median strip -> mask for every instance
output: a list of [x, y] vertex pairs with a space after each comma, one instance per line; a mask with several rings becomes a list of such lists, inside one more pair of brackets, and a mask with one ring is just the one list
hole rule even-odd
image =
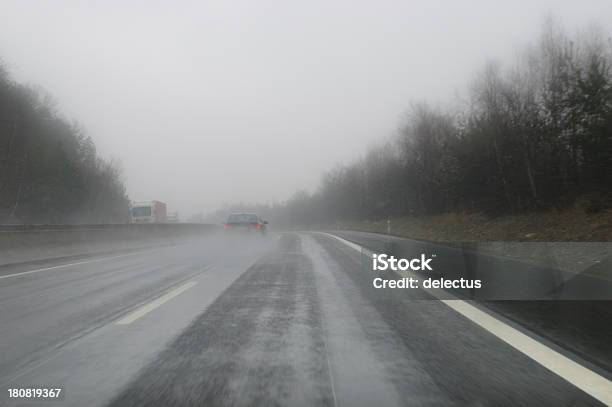
[[[606, 405], [612, 405], [612, 381], [583, 366], [489, 314], [484, 312], [466, 301], [457, 298], [445, 291], [438, 289], [422, 289], [427, 292], [455, 311], [478, 325], [524, 354], [544, 367]], [[361, 253], [369, 251], [361, 246], [337, 236], [326, 233], [321, 233], [337, 240]]]
[[155, 309], [159, 307], [168, 301], [177, 296], [196, 285], [198, 283], [192, 281], [182, 285], [178, 287], [158, 298], [144, 305], [133, 312], [127, 315], [120, 319], [115, 323], [118, 325], [128, 325], [147, 314]]

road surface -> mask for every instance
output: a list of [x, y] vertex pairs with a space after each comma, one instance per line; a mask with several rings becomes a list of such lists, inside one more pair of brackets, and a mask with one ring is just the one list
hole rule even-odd
[[532, 353], [532, 341], [521, 351], [496, 330], [480, 324], [447, 301], [441, 301], [423, 290], [372, 289], [372, 271], [364, 270], [362, 254], [344, 242], [328, 235], [312, 233], [269, 234], [268, 238], [212, 236], [177, 245], [66, 261], [42, 262], [0, 268], [0, 381], [3, 393], [1, 405], [42, 405], [8, 398], [8, 388], [62, 387], [62, 399], [48, 404], [60, 406], [381, 406], [597, 406], [612, 400], [609, 372], [593, 371], [581, 365], [544, 367], [550, 349], [545, 343], [537, 356]]

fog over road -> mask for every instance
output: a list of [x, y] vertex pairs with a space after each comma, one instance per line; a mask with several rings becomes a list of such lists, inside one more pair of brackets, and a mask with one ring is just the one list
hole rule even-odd
[[[76, 260], [69, 264], [54, 262], [0, 267], [0, 330], [0, 381], [4, 394], [9, 387], [60, 386], [64, 388], [63, 406], [187, 406], [312, 405], [335, 406], [442, 406], [465, 405], [481, 406], [518, 405], [592, 406], [600, 402], [422, 290], [372, 290], [372, 275], [361, 266], [361, 254], [334, 237], [315, 233], [269, 233], [267, 237], [210, 236], [178, 245]], [[29, 405], [8, 400], [3, 393], [0, 404]]]

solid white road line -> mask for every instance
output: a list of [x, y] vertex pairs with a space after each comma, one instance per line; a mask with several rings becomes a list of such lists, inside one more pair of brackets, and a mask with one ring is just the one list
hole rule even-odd
[[[581, 365], [487, 313], [445, 291], [438, 289], [423, 289], [452, 309], [475, 323], [529, 357], [546, 368], [606, 405], [612, 406], [612, 382], [606, 378]], [[334, 238], [361, 253], [371, 253], [371, 251], [335, 235], [324, 233], [326, 235]], [[411, 273], [407, 273], [414, 277], [419, 277]]]
[[182, 285], [178, 287], [158, 298], [142, 306], [136, 310], [120, 319], [115, 323], [118, 325], [128, 325], [150, 312], [162, 305], [168, 301], [194, 286], [197, 284], [195, 281], [191, 281]]
[[121, 255], [101, 258], [90, 260], [72, 263], [65, 264], [49, 267], [32, 270], [12, 274], [4, 275], [0, 276], [0, 279], [3, 279], [13, 277], [17, 277], [30, 274], [56, 269], [64, 268], [79, 265], [93, 263], [108, 260], [124, 257], [136, 255], [149, 250], [143, 250], [145, 251], [140, 251]]

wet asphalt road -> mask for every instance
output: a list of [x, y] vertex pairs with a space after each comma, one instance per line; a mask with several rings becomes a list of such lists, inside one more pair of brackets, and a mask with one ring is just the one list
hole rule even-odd
[[279, 236], [236, 238], [209, 237], [186, 244], [100, 258], [85, 263], [6, 278], [1, 277], [30, 269], [0, 269], [0, 381], [4, 395], [0, 402], [9, 405], [42, 405], [5, 398], [8, 387], [64, 386], [64, 398], [49, 405], [92, 406], [312, 406], [502, 406], [575, 406], [602, 405], [596, 400], [421, 290], [374, 290], [371, 275], [362, 267], [360, 255], [333, 238], [321, 235], [292, 233]]

